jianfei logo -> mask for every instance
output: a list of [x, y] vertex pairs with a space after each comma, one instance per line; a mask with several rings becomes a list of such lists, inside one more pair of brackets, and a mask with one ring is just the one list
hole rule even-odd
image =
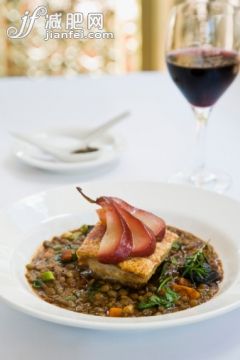
[[104, 32], [104, 15], [101, 13], [88, 13], [85, 20], [84, 14], [81, 12], [67, 13], [63, 20], [63, 13], [48, 14], [48, 10], [46, 6], [38, 6], [30, 16], [30, 11], [26, 11], [22, 17], [20, 27], [10, 26], [7, 30], [7, 36], [11, 39], [24, 39], [31, 33], [37, 21], [42, 17], [44, 29], [44, 40], [46, 41], [50, 39], [114, 39], [114, 32]]

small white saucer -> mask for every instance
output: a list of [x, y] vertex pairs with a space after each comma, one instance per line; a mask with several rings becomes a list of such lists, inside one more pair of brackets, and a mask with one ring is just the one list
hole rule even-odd
[[[19, 160], [30, 166], [49, 171], [56, 172], [80, 172], [84, 173], [92, 171], [98, 168], [112, 164], [118, 159], [122, 145], [122, 139], [115, 137], [108, 133], [104, 133], [100, 139], [94, 141], [92, 145], [100, 148], [99, 156], [88, 161], [70, 162], [69, 163], [54, 159], [50, 156], [37, 149], [36, 147], [19, 140], [14, 141], [13, 153]], [[72, 149], [74, 147], [78, 148], [79, 139], [84, 139], [85, 134], [89, 133], [87, 128], [69, 128], [67, 129], [56, 129], [44, 130], [44, 131], [31, 134], [33, 138], [40, 138], [45, 141], [51, 143], [51, 145], [58, 147], [64, 150]]]

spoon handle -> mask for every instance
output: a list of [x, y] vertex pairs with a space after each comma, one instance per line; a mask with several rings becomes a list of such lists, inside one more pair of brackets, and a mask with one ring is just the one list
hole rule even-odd
[[54, 148], [43, 141], [39, 140], [41, 139], [34, 138], [34, 139], [30, 136], [26, 134], [23, 134], [11, 131], [10, 134], [10, 135], [19, 140], [23, 141], [36, 147], [42, 151], [51, 155], [57, 159], [61, 160], [65, 160], [65, 158], [64, 154], [62, 154], [60, 150]]
[[85, 144], [89, 143], [89, 141], [90, 141], [97, 137], [108, 129], [115, 125], [130, 115], [130, 111], [126, 111], [116, 116], [110, 120], [101, 125], [88, 133], [85, 138], [84, 141]]

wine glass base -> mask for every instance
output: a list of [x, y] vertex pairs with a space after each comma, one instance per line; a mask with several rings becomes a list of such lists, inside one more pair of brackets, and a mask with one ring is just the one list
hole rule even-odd
[[186, 184], [205, 189], [215, 191], [219, 193], [225, 192], [232, 184], [232, 180], [230, 176], [224, 172], [217, 170], [212, 171], [208, 169], [204, 168], [204, 169], [197, 170], [192, 172], [179, 172], [175, 174], [169, 178], [169, 182], [172, 183]]

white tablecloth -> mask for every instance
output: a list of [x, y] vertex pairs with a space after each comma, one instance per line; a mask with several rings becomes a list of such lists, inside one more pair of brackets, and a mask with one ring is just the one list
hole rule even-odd
[[[75, 78], [35, 79], [0, 79], [0, 208], [24, 196], [61, 185], [86, 181], [118, 181], [122, 180], [139, 181], [143, 180], [156, 181], [165, 181], [168, 176], [188, 163], [194, 142], [194, 129], [195, 123], [189, 106], [167, 76], [156, 73], [147, 73], [115, 77], [107, 76], [96, 78], [85, 76]], [[240, 360], [240, 310], [212, 320], [188, 326], [146, 333], [140, 332], [134, 334], [97, 332], [63, 327], [38, 320], [22, 314], [0, 303], [0, 359], [9, 360], [33, 359], [40, 360], [76, 358], [81, 359], [129, 359], [137, 355], [139, 360], [149, 358], [173, 359]], [[119, 163], [106, 171], [102, 171], [98, 174], [54, 174], [31, 168], [19, 163], [10, 153], [11, 143], [8, 130], [33, 131], [49, 128], [87, 125], [93, 126], [126, 109], [131, 109], [132, 116], [114, 129], [114, 133], [125, 138], [126, 146]], [[222, 168], [233, 176], [233, 184], [227, 195], [240, 199], [240, 169], [239, 165], [240, 145], [239, 136], [240, 132], [239, 109], [240, 79], [238, 79], [219, 102], [214, 110], [209, 124], [208, 135], [207, 162], [217, 168]]]

